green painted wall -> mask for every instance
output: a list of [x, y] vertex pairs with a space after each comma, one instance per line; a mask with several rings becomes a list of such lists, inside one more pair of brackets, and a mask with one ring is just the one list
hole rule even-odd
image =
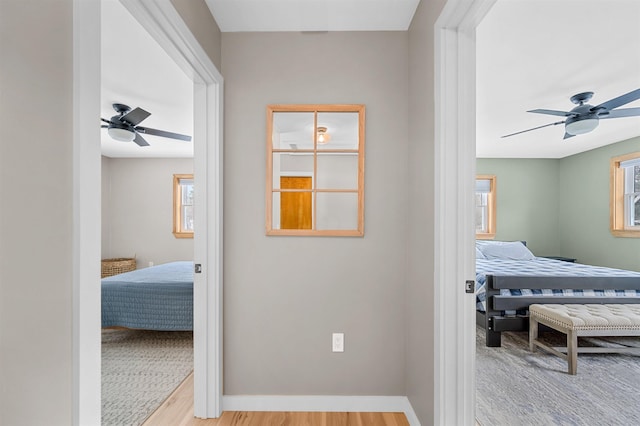
[[581, 263], [586, 263], [640, 271], [640, 238], [629, 238], [613, 237], [610, 232], [609, 203], [610, 158], [624, 154], [640, 151], [640, 136], [625, 141], [561, 159], [559, 168], [560, 188], [559, 208], [560, 214], [559, 222], [560, 246], [562, 252], [568, 256], [577, 257]]
[[549, 255], [562, 255], [558, 229], [558, 160], [554, 159], [476, 159], [477, 174], [486, 174], [497, 175], [497, 225], [496, 240], [510, 241], [517, 240], [524, 240], [533, 253], [540, 256]]
[[497, 176], [497, 231], [496, 240], [525, 240], [535, 255], [557, 255], [576, 258], [583, 263], [640, 271], [640, 238], [614, 238], [609, 231], [609, 162], [612, 157], [640, 150], [640, 137], [638, 137], [561, 159], [476, 159], [477, 174], [493, 174]]

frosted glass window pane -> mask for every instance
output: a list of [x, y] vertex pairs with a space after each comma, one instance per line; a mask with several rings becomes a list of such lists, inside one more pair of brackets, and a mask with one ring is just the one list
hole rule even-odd
[[358, 197], [357, 193], [317, 193], [316, 198], [316, 226], [318, 230], [350, 230], [357, 229], [358, 221]]

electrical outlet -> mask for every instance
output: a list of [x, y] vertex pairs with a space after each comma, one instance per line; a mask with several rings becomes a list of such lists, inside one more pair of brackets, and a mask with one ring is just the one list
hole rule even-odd
[[344, 352], [344, 333], [333, 333], [332, 336], [332, 351], [335, 352]]

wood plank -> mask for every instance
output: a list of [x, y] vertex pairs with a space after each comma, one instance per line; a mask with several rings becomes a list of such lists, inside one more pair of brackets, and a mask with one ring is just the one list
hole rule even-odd
[[142, 426], [164, 426], [168, 425], [177, 426], [410, 426], [404, 413], [358, 412], [268, 412], [262, 411], [250, 412], [226, 411], [217, 419], [198, 419], [193, 417], [193, 374], [191, 374], [183, 382], [151, 416], [144, 422]]

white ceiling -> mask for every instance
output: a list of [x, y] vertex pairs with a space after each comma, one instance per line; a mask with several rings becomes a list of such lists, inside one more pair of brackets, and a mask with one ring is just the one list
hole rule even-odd
[[222, 32], [269, 31], [340, 31], [407, 30], [420, 0], [205, 0]]
[[[102, 58], [101, 77], [102, 83], [101, 106], [101, 117], [107, 119], [117, 114], [111, 106], [114, 103], [123, 103], [133, 108], [140, 107], [152, 114], [139, 125], [146, 127], [193, 136], [193, 83], [165, 52], [137, 22], [118, 0], [102, 0]], [[108, 137], [106, 129], [101, 129], [102, 154], [109, 157], [193, 157], [193, 143], [150, 135], [143, 136], [151, 146], [141, 147], [132, 142], [118, 142]]]
[[[499, 136], [554, 122], [561, 118], [525, 112], [536, 108], [569, 110], [574, 106], [568, 99], [574, 94], [587, 91], [596, 92], [591, 102], [595, 105], [640, 87], [640, 0], [498, 0], [477, 31], [477, 156], [484, 157], [558, 158], [640, 135], [640, 117], [602, 120], [599, 127], [591, 133], [563, 140], [563, 126], [554, 126], [503, 139]], [[140, 125], [183, 134], [193, 135], [193, 84], [117, 0], [102, 0], [102, 117], [108, 118], [115, 114], [110, 105], [115, 102], [143, 108], [153, 114]], [[251, 31], [407, 30], [419, 0], [205, 0], [223, 32]], [[102, 130], [103, 154], [112, 157], [189, 157], [193, 155], [193, 144], [160, 137], [144, 136], [152, 146], [142, 148], [133, 143], [112, 141]], [[624, 107], [640, 107], [639, 100]]]
[[[568, 111], [576, 106], [568, 100], [574, 94], [590, 91], [595, 93], [589, 104], [597, 105], [610, 99], [640, 88], [640, 0], [499, 0], [489, 12], [477, 30], [477, 157], [494, 157], [560, 158], [640, 135], [640, 117], [601, 120], [598, 128], [590, 133], [563, 140], [564, 129], [561, 124], [502, 139], [500, 136], [563, 120], [563, 118], [525, 112], [536, 108]], [[624, 107], [639, 107], [640, 102], [636, 101]]]

